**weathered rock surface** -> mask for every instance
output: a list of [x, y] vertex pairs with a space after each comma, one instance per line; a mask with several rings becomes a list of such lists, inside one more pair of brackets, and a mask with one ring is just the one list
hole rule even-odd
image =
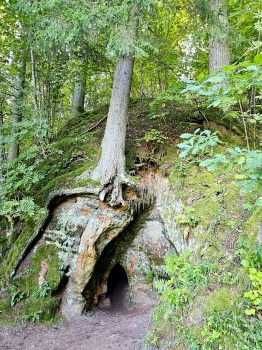
[[184, 249], [186, 243], [172, 216], [181, 210], [181, 204], [175, 200], [174, 194], [170, 191], [168, 181], [156, 170], [144, 172], [141, 188], [136, 194], [133, 190], [127, 189], [125, 195], [128, 203], [126, 207], [112, 207], [99, 200], [97, 194], [77, 194], [66, 197], [51, 210], [49, 218], [46, 224], [41, 237], [27, 256], [18, 270], [17, 276], [21, 275], [25, 268], [29, 269], [33, 262], [32, 257], [42, 250], [40, 255], [48, 258], [40, 259], [38, 269], [38, 284], [44, 285], [52, 271], [56, 270], [57, 276], [52, 281], [52, 289], [56, 295], [62, 296], [62, 312], [69, 317], [75, 314], [80, 315], [85, 308], [90, 308], [98, 304], [109, 308], [110, 302], [107, 295], [109, 273], [118, 262], [125, 269], [128, 279], [129, 286], [128, 297], [131, 303], [139, 306], [155, 304], [151, 286], [152, 276], [161, 272], [164, 255], [171, 249], [179, 252]]

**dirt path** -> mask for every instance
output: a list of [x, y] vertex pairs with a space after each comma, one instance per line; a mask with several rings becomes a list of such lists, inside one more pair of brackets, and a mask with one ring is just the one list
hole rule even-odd
[[129, 309], [114, 309], [109, 311], [96, 310], [92, 315], [84, 316], [56, 325], [34, 325], [27, 323], [23, 323], [12, 328], [8, 327], [0, 330], [0, 350], [29, 350], [33, 349], [44, 350], [105, 350], [109, 349], [116, 350], [141, 350], [143, 347], [143, 339], [146, 334], [151, 310], [148, 308], [127, 310]]

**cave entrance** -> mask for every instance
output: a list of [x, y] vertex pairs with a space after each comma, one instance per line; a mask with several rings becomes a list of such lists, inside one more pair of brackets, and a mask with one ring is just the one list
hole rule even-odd
[[125, 270], [120, 264], [116, 264], [111, 271], [109, 277], [108, 276], [107, 289], [107, 297], [109, 297], [111, 303], [111, 307], [115, 309], [121, 309], [127, 307], [127, 303], [128, 283], [128, 278]]

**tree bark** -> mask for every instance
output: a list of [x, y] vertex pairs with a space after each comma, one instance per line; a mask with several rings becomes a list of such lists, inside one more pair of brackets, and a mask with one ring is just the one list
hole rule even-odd
[[[101, 182], [102, 188], [100, 192], [100, 200], [104, 200], [107, 194], [111, 194], [110, 205], [119, 205], [124, 204], [122, 193], [122, 186], [124, 183], [129, 184], [128, 178], [125, 173], [125, 149], [126, 133], [128, 114], [128, 107], [130, 95], [135, 53], [133, 52], [124, 54], [119, 57], [115, 70], [110, 104], [105, 132], [101, 147], [102, 149], [101, 157], [97, 166], [93, 173], [95, 178], [99, 179]], [[131, 39], [134, 39], [137, 33], [138, 21], [137, 17], [138, 11], [135, 5], [132, 10], [131, 27], [129, 34]]]
[[209, 45], [209, 72], [210, 74], [221, 70], [224, 65], [229, 65], [230, 63], [229, 35], [228, 10], [227, 0], [210, 0], [210, 15], [209, 22], [210, 34]]
[[75, 84], [75, 86], [72, 101], [72, 112], [73, 116], [76, 116], [84, 112], [85, 93], [86, 81], [85, 74], [82, 72], [77, 78]]
[[3, 195], [2, 186], [4, 182], [4, 178], [3, 169], [2, 165], [4, 160], [4, 150], [3, 135], [2, 131], [3, 121], [3, 111], [2, 107], [3, 103], [3, 100], [0, 95], [0, 203], [2, 199], [3, 201]]
[[122, 183], [126, 181], [125, 172], [125, 142], [126, 138], [127, 116], [132, 76], [134, 61], [134, 55], [122, 55], [119, 59], [115, 70], [113, 88], [110, 105], [105, 132], [101, 147], [102, 147], [102, 152], [100, 160], [95, 171], [103, 186], [109, 188], [101, 192], [101, 198], [103, 201], [105, 196], [110, 190], [110, 186], [113, 185], [112, 200], [116, 203], [122, 201], [122, 195], [121, 191]]
[[32, 84], [34, 100], [34, 104], [35, 112], [38, 108], [38, 97], [37, 90], [36, 77], [35, 60], [34, 52], [32, 48], [30, 50], [31, 62], [31, 66], [32, 80]]
[[22, 57], [18, 65], [18, 74], [16, 79], [14, 97], [14, 105], [12, 121], [11, 139], [12, 139], [11, 143], [9, 147], [8, 157], [8, 161], [11, 162], [19, 156], [19, 139], [17, 134], [19, 130], [19, 123], [22, 119], [22, 109], [24, 93], [25, 78], [26, 66], [26, 61], [24, 57]]

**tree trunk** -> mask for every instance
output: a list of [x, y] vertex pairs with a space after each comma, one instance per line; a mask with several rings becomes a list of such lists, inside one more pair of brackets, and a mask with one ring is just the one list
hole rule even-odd
[[2, 196], [3, 192], [2, 190], [2, 186], [4, 182], [4, 178], [2, 166], [4, 159], [4, 150], [3, 135], [2, 131], [3, 121], [3, 108], [2, 110], [3, 101], [0, 95], [0, 203], [2, 199], [3, 200]]
[[84, 73], [82, 73], [77, 77], [74, 90], [72, 101], [72, 112], [73, 116], [76, 116], [84, 112], [85, 91], [86, 83], [86, 79]]
[[14, 97], [14, 105], [12, 122], [11, 139], [12, 139], [11, 143], [9, 147], [8, 157], [8, 161], [10, 162], [17, 158], [19, 154], [19, 139], [17, 134], [19, 129], [19, 123], [22, 119], [22, 109], [24, 93], [25, 78], [26, 66], [26, 62], [24, 56], [19, 63], [18, 67], [19, 69], [18, 74], [16, 79]]
[[221, 70], [224, 65], [230, 65], [229, 35], [228, 10], [227, 0], [210, 0], [210, 11], [209, 26], [210, 30], [209, 49], [209, 73], [213, 73]]
[[32, 80], [32, 84], [34, 100], [34, 104], [35, 112], [38, 108], [38, 97], [37, 90], [36, 77], [35, 60], [34, 52], [32, 48], [30, 50], [31, 62], [31, 66]]
[[104, 187], [104, 189], [101, 193], [100, 199], [104, 200], [105, 195], [113, 189], [111, 202], [115, 204], [122, 202], [122, 184], [126, 181], [125, 172], [125, 142], [126, 138], [127, 116], [131, 84], [134, 61], [134, 55], [122, 55], [119, 59], [115, 70], [113, 88], [110, 105], [104, 137], [102, 143], [102, 152], [100, 160], [95, 171], [96, 177], [100, 179], [101, 183]]
[[[112, 94], [110, 104], [105, 132], [101, 147], [102, 149], [101, 157], [97, 166], [93, 173], [93, 176], [101, 181], [102, 187], [100, 194], [100, 200], [104, 200], [107, 194], [111, 194], [110, 205], [118, 205], [125, 204], [122, 195], [122, 186], [124, 183], [129, 184], [129, 180], [125, 173], [125, 147], [126, 133], [128, 114], [128, 107], [130, 95], [135, 53], [131, 51], [132, 52], [120, 55], [115, 69]], [[131, 25], [128, 34], [129, 39], [131, 43], [137, 34], [138, 20], [138, 10], [135, 5], [132, 10]]]

